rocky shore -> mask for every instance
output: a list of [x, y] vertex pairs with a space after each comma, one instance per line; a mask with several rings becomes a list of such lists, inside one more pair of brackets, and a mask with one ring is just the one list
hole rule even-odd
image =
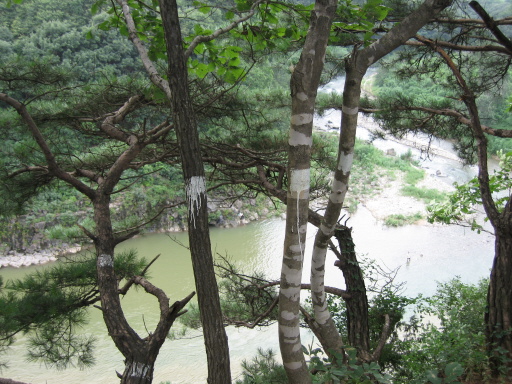
[[68, 248], [56, 250], [46, 250], [29, 254], [21, 253], [12, 251], [4, 256], [0, 256], [0, 268], [9, 267], [17, 268], [30, 266], [33, 265], [40, 265], [56, 261], [61, 255], [75, 254], [81, 250], [81, 246], [75, 245], [75, 246]]

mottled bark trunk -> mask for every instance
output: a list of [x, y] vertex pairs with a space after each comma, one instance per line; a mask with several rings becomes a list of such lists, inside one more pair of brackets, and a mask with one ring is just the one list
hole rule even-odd
[[315, 7], [311, 14], [310, 25], [302, 53], [298, 63], [293, 71], [290, 84], [292, 100], [291, 121], [289, 135], [289, 189], [287, 197], [287, 216], [279, 299], [279, 337], [281, 354], [289, 382], [294, 384], [311, 383], [311, 378], [303, 355], [299, 326], [301, 279], [308, 219], [310, 176], [310, 165], [314, 108], [320, 77], [323, 67], [326, 48], [333, 16], [336, 10], [336, 1], [332, 0], [316, 1]]
[[357, 349], [359, 359], [367, 362], [371, 360], [368, 318], [368, 311], [369, 307], [363, 273], [358, 262], [355, 250], [355, 245], [352, 238], [351, 229], [345, 228], [335, 230], [335, 236], [338, 242], [340, 253], [338, 256], [338, 260], [335, 265], [341, 269], [346, 283], [346, 290], [351, 297], [345, 300], [347, 312], [347, 321], [348, 345]]
[[315, 326], [319, 339], [323, 341], [323, 349], [332, 356], [332, 352], [342, 353], [343, 342], [327, 308], [324, 286], [324, 280], [325, 260], [328, 243], [335, 231], [337, 221], [339, 217], [348, 188], [349, 178], [353, 160], [360, 92], [360, 87], [364, 73], [360, 73], [347, 64], [346, 79], [344, 94], [344, 102], [342, 110], [342, 118], [340, 134], [337, 167], [334, 173], [331, 192], [322, 222], [316, 235], [312, 259], [311, 275], [312, 293], [312, 300], [315, 316]]
[[208, 383], [215, 384], [231, 384], [229, 350], [227, 337], [223, 324], [217, 283], [215, 278], [207, 215], [207, 200], [204, 168], [200, 154], [199, 136], [195, 119], [195, 113], [190, 98], [188, 86], [188, 72], [185, 58], [178, 14], [178, 8], [175, 0], [161, 0], [160, 5], [166, 40], [169, 68], [168, 78], [171, 94], [172, 115], [179, 144], [188, 205], [188, 227], [189, 241], [199, 307], [202, 324], [208, 364]]
[[[345, 61], [346, 77], [343, 95], [342, 115], [337, 169], [334, 174], [332, 189], [325, 215], [316, 237], [312, 268], [312, 295], [318, 332], [322, 334], [322, 339], [331, 341], [327, 348], [334, 350], [341, 348], [341, 338], [337, 337], [329, 337], [336, 333], [335, 327], [326, 309], [323, 287], [323, 271], [325, 267], [325, 251], [328, 239], [333, 235], [335, 227], [347, 190], [354, 152], [362, 80], [369, 67], [409, 39], [436, 14], [449, 5], [451, 1], [441, 0], [427, 0], [415, 11], [381, 38], [369, 46], [360, 50], [355, 49], [352, 55]], [[353, 295], [348, 305], [350, 335], [351, 343], [358, 348], [360, 359], [364, 361], [372, 360], [373, 356], [369, 349], [368, 316], [368, 304], [361, 271], [356, 263], [355, 254], [348, 253], [344, 273], [347, 286]]]
[[153, 379], [154, 365], [156, 359], [156, 355], [154, 359], [145, 359], [148, 360], [143, 363], [135, 360], [125, 360], [125, 369], [122, 375], [120, 384], [151, 384]]
[[512, 343], [512, 236], [510, 224], [506, 230], [497, 229], [495, 244], [495, 255], [491, 274], [487, 300], [488, 304], [488, 309], [485, 316], [486, 324], [486, 331], [489, 353], [494, 374], [505, 373], [508, 377], [512, 376], [512, 362], [511, 357]]

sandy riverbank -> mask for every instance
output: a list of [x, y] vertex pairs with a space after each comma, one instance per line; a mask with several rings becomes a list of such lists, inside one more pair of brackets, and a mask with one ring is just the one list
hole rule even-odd
[[[404, 185], [403, 178], [403, 174], [398, 173], [394, 179], [385, 177], [379, 180], [379, 185], [376, 193], [371, 196], [360, 199], [360, 203], [367, 208], [375, 219], [380, 220], [385, 220], [389, 215], [401, 214], [405, 216], [419, 213], [425, 217], [427, 213], [426, 208], [427, 204], [423, 201], [407, 196], [401, 195], [401, 190]], [[447, 183], [440, 177], [433, 175], [426, 175], [416, 186], [420, 188], [433, 189], [443, 192], [451, 192], [455, 190], [453, 186]], [[421, 221], [422, 226], [428, 223]]]

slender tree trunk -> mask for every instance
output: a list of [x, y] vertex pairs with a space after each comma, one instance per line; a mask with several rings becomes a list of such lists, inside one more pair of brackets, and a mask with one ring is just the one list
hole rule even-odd
[[511, 281], [512, 277], [512, 197], [510, 197], [504, 209], [501, 213], [496, 206], [490, 185], [487, 156], [487, 140], [482, 127], [476, 102], [476, 97], [467, 84], [458, 67], [447, 53], [433, 41], [423, 38], [419, 38], [422, 42], [429, 46], [441, 56], [455, 77], [462, 92], [461, 98], [466, 106], [470, 116], [472, 132], [477, 143], [478, 165], [478, 177], [480, 193], [483, 207], [495, 232], [495, 255], [491, 272], [487, 300], [487, 311], [485, 315], [487, 346], [491, 363], [492, 373], [495, 377], [505, 374], [508, 378], [512, 373], [512, 287]]
[[188, 205], [188, 230], [191, 255], [208, 363], [208, 383], [215, 384], [231, 384], [229, 350], [227, 336], [223, 324], [217, 283], [215, 277], [208, 225], [206, 188], [204, 168], [200, 154], [199, 136], [195, 119], [195, 113], [190, 99], [188, 85], [188, 76], [178, 15], [178, 8], [175, 0], [160, 0], [160, 6], [168, 54], [169, 70], [168, 76], [171, 95], [172, 115], [176, 130], [182, 161], [182, 167], [186, 188], [186, 193]]
[[325, 55], [332, 19], [336, 11], [336, 0], [318, 0], [311, 14], [310, 25], [302, 53], [298, 63], [293, 71], [290, 84], [292, 100], [292, 112], [289, 136], [289, 189], [287, 197], [287, 215], [279, 300], [279, 337], [281, 354], [289, 382], [294, 384], [311, 383], [311, 378], [303, 355], [299, 326], [301, 279], [308, 219], [310, 176], [310, 164], [314, 107]]
[[[362, 49], [355, 48], [352, 54], [345, 62], [346, 77], [343, 95], [342, 115], [338, 159], [338, 166], [334, 174], [332, 189], [322, 224], [316, 235], [312, 264], [312, 298], [315, 312], [316, 324], [316, 333], [321, 334], [322, 339], [329, 342], [326, 348], [338, 351], [342, 344], [339, 336], [333, 336], [338, 332], [326, 308], [323, 275], [325, 268], [325, 252], [329, 238], [333, 235], [338, 217], [348, 188], [348, 184], [354, 152], [362, 80], [369, 67], [404, 43], [410, 38], [434, 16], [448, 6], [451, 2], [447, 0], [427, 0], [401, 22], [394, 27], [381, 38], [369, 46]], [[350, 284], [355, 294], [347, 306], [349, 313], [349, 323], [352, 341], [358, 349], [360, 359], [366, 361], [374, 358], [369, 349], [369, 338], [367, 320], [367, 312], [368, 306], [366, 294], [358, 293], [361, 286], [361, 269], [346, 265], [347, 277], [347, 288]], [[366, 312], [366, 316], [360, 316], [362, 312]]]

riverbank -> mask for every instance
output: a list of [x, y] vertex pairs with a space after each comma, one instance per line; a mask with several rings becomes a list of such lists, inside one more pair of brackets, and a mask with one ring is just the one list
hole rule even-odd
[[[359, 199], [359, 203], [369, 210], [373, 217], [379, 221], [383, 221], [390, 216], [395, 215], [400, 215], [409, 216], [419, 213], [422, 217], [426, 218], [427, 212], [426, 208], [428, 204], [423, 200], [417, 199], [412, 197], [403, 195], [402, 190], [405, 184], [403, 173], [396, 173], [391, 177], [384, 177], [380, 179], [374, 189], [375, 193], [371, 196], [364, 196]], [[416, 184], [416, 188], [437, 190], [441, 193], [449, 193], [455, 190], [454, 186], [449, 184], [441, 177], [434, 174], [426, 174], [425, 178]], [[415, 224], [419, 225], [428, 225], [425, 219], [422, 219]]]
[[[387, 176], [380, 178], [374, 188], [374, 193], [370, 195], [360, 195], [355, 197], [361, 205], [368, 209], [376, 221], [384, 221], [388, 216], [397, 214], [410, 215], [419, 213], [425, 218], [427, 204], [423, 201], [402, 194], [401, 190], [404, 185], [403, 174], [395, 173], [393, 177]], [[285, 220], [285, 213], [272, 211], [270, 207], [260, 207], [259, 213], [255, 211], [256, 202], [246, 204], [253, 209], [249, 210], [241, 201], [235, 203], [231, 209], [236, 213], [236, 219], [225, 219], [221, 208], [211, 201], [212, 214], [211, 225], [220, 228], [232, 228], [271, 217], [278, 216]], [[83, 248], [79, 245], [74, 243], [71, 247], [64, 245], [56, 249], [43, 250], [29, 254], [11, 251], [6, 255], [0, 257], [0, 268], [10, 267], [17, 268], [43, 264], [56, 261], [60, 257], [78, 252]], [[416, 185], [421, 188], [435, 189], [441, 192], [449, 192], [454, 190], [453, 186], [447, 184], [443, 178], [434, 174], [428, 175]], [[165, 233], [182, 232], [187, 229], [173, 221], [165, 228], [150, 233]], [[426, 220], [422, 220], [416, 225], [429, 225]]]
[[44, 250], [40, 252], [36, 252], [31, 254], [26, 254], [13, 251], [9, 252], [9, 254], [4, 256], [0, 256], [0, 268], [10, 267], [15, 268], [26, 267], [34, 265], [41, 265], [56, 261], [62, 256], [74, 254], [82, 250], [82, 246], [76, 245], [69, 248], [62, 248], [50, 250]]
[[[61, 240], [48, 238], [48, 232], [58, 225], [56, 220], [47, 223], [41, 221], [30, 229], [24, 236], [18, 236], [23, 239], [19, 241], [19, 247], [16, 251], [6, 244], [0, 244], [0, 268], [20, 268], [35, 265], [40, 265], [56, 261], [60, 257], [75, 254], [92, 244], [85, 239], [83, 244], [71, 244]], [[209, 218], [209, 225], [213, 228], [233, 228], [246, 225], [252, 222], [283, 215], [284, 209], [282, 209], [269, 199], [255, 198], [231, 201], [227, 199], [213, 196], [208, 202]], [[151, 226], [145, 229], [142, 233], [149, 234], [186, 232], [187, 228], [186, 218], [177, 211], [164, 212], [159, 219], [154, 221]], [[14, 226], [20, 227], [27, 224], [16, 222]]]

